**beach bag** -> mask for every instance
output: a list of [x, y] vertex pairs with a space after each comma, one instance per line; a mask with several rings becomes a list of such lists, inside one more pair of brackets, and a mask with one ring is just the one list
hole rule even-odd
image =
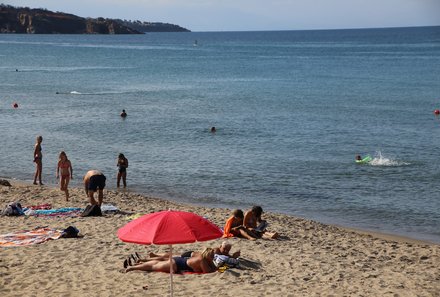
[[1, 214], [5, 216], [19, 216], [24, 214], [21, 204], [17, 202], [13, 202], [13, 203], [8, 204], [2, 212]]
[[61, 237], [66, 238], [74, 238], [78, 237], [79, 230], [75, 227], [74, 226], [70, 226], [63, 230], [63, 233]]
[[214, 255], [214, 259], [213, 261], [216, 267], [218, 267], [225, 266], [231, 268], [240, 266], [239, 265], [239, 260], [225, 255], [216, 254]]
[[93, 216], [102, 216], [101, 208], [97, 205], [88, 205], [85, 209], [81, 215], [82, 217]]

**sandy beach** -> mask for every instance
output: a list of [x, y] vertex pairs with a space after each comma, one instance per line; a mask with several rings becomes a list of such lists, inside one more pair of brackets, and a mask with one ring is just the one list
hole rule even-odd
[[[241, 295], [268, 296], [440, 296], [440, 245], [380, 234], [375, 234], [327, 225], [312, 221], [274, 213], [263, 213], [264, 218], [270, 223], [270, 229], [280, 233], [281, 239], [251, 241], [235, 238], [227, 240], [233, 244], [232, 251], [241, 250], [242, 259], [240, 268], [231, 268], [222, 273], [174, 275], [174, 296], [237, 296]], [[117, 230], [130, 221], [129, 217], [134, 214], [145, 214], [168, 209], [189, 211], [205, 217], [222, 228], [232, 209], [208, 208], [179, 204], [126, 191], [105, 191], [104, 203], [111, 203], [120, 209], [122, 213], [106, 214], [101, 217], [38, 217], [32, 216], [0, 217], [0, 235], [41, 226], [63, 229], [71, 225], [80, 230], [81, 238], [62, 238], [28, 246], [1, 248], [0, 265], [0, 296], [166, 296], [169, 292], [169, 276], [165, 273], [130, 272], [125, 274], [120, 272], [125, 258], [135, 251], [142, 254], [167, 251], [168, 246], [143, 246], [121, 242], [116, 235]], [[64, 194], [56, 188], [30, 185], [11, 181], [12, 187], [0, 186], [0, 204], [2, 208], [11, 202], [18, 201], [24, 206], [51, 203], [53, 208], [68, 207], [85, 207], [88, 203], [83, 189], [77, 188], [70, 189], [72, 201], [64, 202]], [[175, 253], [220, 245], [222, 239], [212, 241], [178, 245], [173, 246]]]

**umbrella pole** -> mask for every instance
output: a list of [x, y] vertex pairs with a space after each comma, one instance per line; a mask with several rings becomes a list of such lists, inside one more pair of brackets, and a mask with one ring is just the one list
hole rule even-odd
[[173, 273], [172, 256], [172, 245], [170, 245], [169, 259], [170, 267], [170, 296], [173, 297]]

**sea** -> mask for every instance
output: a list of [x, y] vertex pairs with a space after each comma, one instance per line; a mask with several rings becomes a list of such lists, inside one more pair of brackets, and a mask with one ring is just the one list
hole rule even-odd
[[[214, 208], [247, 209], [253, 205], [261, 205], [265, 211], [281, 213], [342, 226], [398, 235], [440, 243], [440, 117], [433, 112], [440, 107], [440, 27], [296, 31], [153, 33], [138, 35], [0, 35], [0, 177], [32, 182], [35, 169], [33, 153], [36, 136], [43, 135], [43, 183], [56, 187], [55, 173], [59, 152], [64, 150], [73, 164], [73, 186], [81, 186], [82, 177], [89, 169], [100, 169], [107, 177], [107, 189], [116, 189], [116, 158], [122, 152], [129, 161], [127, 180], [128, 188], [118, 190], [136, 192], [169, 200]], [[372, 156], [372, 161], [365, 164], [355, 163], [355, 155]], [[124, 119], [119, 116], [124, 108], [129, 115]]]

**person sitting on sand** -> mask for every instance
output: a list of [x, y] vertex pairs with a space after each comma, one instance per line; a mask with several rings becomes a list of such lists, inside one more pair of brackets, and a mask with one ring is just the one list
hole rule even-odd
[[245, 238], [251, 240], [256, 240], [258, 237], [259, 239], [258, 235], [250, 230], [243, 226], [243, 222], [244, 216], [243, 212], [241, 209], [237, 209], [232, 212], [232, 216], [227, 220], [225, 225], [224, 228], [224, 232], [223, 236], [224, 238], [229, 237], [240, 237]]
[[197, 272], [208, 273], [216, 271], [217, 269], [213, 262], [214, 256], [214, 250], [211, 248], [206, 248], [201, 254], [197, 254], [189, 258], [178, 256], [171, 258], [171, 268], [169, 259], [152, 259], [146, 262], [142, 263], [132, 266], [128, 266], [125, 270], [126, 273], [132, 271], [151, 271], [170, 272], [170, 267], [173, 273], [190, 272]]
[[268, 232], [266, 229], [267, 225], [268, 225], [266, 221], [261, 218], [261, 216], [263, 212], [263, 210], [261, 206], [254, 206], [249, 210], [245, 213], [243, 225], [254, 234], [260, 238], [273, 239], [277, 238], [278, 237], [278, 233], [274, 232]]
[[[89, 170], [84, 177], [84, 181], [85, 191], [90, 200], [90, 204], [93, 205], [97, 205], [101, 206], [103, 201], [103, 190], [105, 187], [106, 178], [104, 174], [97, 170]], [[94, 199], [94, 194], [97, 190], [98, 192], [98, 202]]]

